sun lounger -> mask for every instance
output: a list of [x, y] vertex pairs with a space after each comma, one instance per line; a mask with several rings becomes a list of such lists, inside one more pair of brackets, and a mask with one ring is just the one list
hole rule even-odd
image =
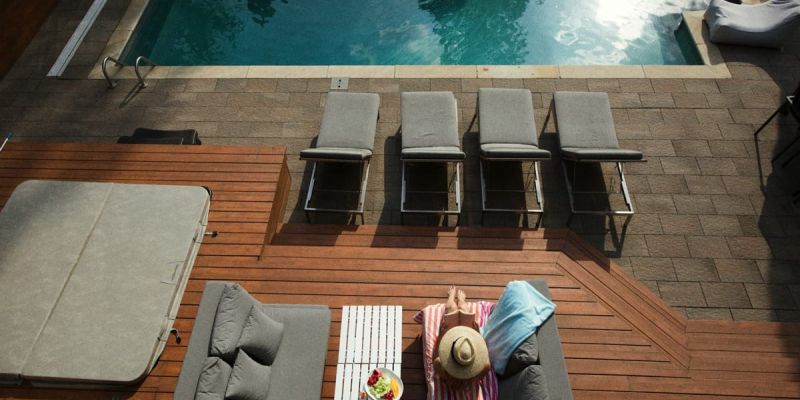
[[[457, 110], [456, 100], [452, 92], [404, 92], [401, 97], [402, 148], [401, 153], [402, 170], [401, 213], [418, 213], [459, 215], [461, 210], [461, 200], [460, 173], [461, 165], [466, 157], [460, 146], [458, 131]], [[406, 207], [406, 195], [412, 191], [408, 191], [406, 167], [412, 163], [455, 163], [455, 209], [410, 209]]]
[[[480, 166], [482, 205], [482, 212], [493, 211], [527, 213], [543, 213], [543, 202], [541, 191], [539, 164], [541, 160], [548, 160], [551, 156], [549, 151], [539, 148], [533, 110], [533, 104], [530, 91], [525, 89], [506, 89], [482, 88], [479, 93], [480, 148], [481, 160]], [[486, 178], [484, 168], [488, 169], [492, 161], [502, 162], [506, 161], [532, 162], [534, 175], [534, 192], [540, 208], [531, 209], [525, 208], [519, 209], [493, 208], [488, 206], [487, 201], [488, 193], [494, 191], [487, 188]], [[523, 186], [521, 192], [527, 192]]]
[[800, 27], [800, 0], [772, 0], [758, 4], [736, 4], [723, 0], [711, 0], [704, 17], [709, 27], [710, 38], [712, 42], [740, 45], [770, 47], [779, 48], [783, 46], [788, 38]]
[[[554, 97], [554, 113], [559, 137], [562, 165], [572, 213], [577, 214], [616, 215], [632, 215], [634, 211], [623, 170], [623, 162], [642, 161], [643, 157], [642, 152], [620, 148], [618, 142], [607, 93], [567, 92], [555, 92]], [[628, 210], [624, 211], [604, 210], [576, 210], [574, 194], [586, 194], [574, 191], [576, 163], [586, 163], [614, 162], [617, 166], [622, 191]], [[573, 178], [570, 182], [565, 161], [573, 161]]]
[[[380, 99], [377, 94], [365, 93], [354, 93], [330, 92], [327, 97], [320, 130], [315, 147], [301, 151], [301, 159], [314, 162], [304, 208], [310, 220], [309, 212], [320, 211], [359, 214], [363, 219], [365, 194], [369, 170], [369, 162], [373, 153], [374, 140], [378, 116]], [[324, 208], [312, 207], [311, 202], [314, 195], [317, 167], [318, 162], [331, 163], [356, 163], [360, 164], [361, 180], [357, 205], [354, 209]]]

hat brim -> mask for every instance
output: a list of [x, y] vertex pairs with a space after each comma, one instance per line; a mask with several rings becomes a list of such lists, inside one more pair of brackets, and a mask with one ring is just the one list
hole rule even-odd
[[[489, 360], [487, 347], [485, 341], [478, 331], [468, 327], [458, 326], [450, 329], [444, 334], [440, 340], [438, 350], [439, 360], [443, 369], [452, 377], [457, 379], [466, 380], [471, 379], [479, 375], [483, 371]], [[475, 357], [472, 363], [468, 365], [462, 365], [452, 358], [452, 347], [455, 341], [462, 337], [468, 338], [474, 347]]]

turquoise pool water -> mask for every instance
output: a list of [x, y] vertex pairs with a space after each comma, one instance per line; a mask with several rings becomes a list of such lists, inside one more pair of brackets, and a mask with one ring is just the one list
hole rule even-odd
[[162, 65], [387, 65], [580, 64], [589, 65], [612, 64], [703, 64], [687, 30], [681, 23], [680, 13], [692, 0], [329, 0], [151, 0], [123, 56], [128, 64], [141, 54]]

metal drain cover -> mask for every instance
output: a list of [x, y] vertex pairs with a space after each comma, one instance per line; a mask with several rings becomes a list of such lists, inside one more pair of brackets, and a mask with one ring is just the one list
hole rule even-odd
[[331, 82], [331, 86], [330, 89], [335, 90], [339, 89], [340, 90], [348, 90], [349, 78], [332, 78]]

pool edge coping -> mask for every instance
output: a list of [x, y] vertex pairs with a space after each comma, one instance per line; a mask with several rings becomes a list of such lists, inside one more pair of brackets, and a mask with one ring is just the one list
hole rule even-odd
[[[382, 78], [390, 79], [427, 78], [504, 79], [569, 78], [626, 79], [631, 78], [648, 79], [671, 78], [706, 79], [731, 79], [731, 74], [717, 46], [708, 39], [708, 30], [703, 21], [703, 11], [683, 11], [683, 18], [705, 65], [340, 65], [318, 66], [169, 66], [143, 67], [145, 79], [242, 78]], [[119, 59], [143, 14], [149, 0], [132, 0], [97, 62], [89, 74], [88, 79], [104, 79], [102, 63], [107, 55]], [[133, 66], [109, 66], [109, 74], [112, 79], [136, 79]]]

